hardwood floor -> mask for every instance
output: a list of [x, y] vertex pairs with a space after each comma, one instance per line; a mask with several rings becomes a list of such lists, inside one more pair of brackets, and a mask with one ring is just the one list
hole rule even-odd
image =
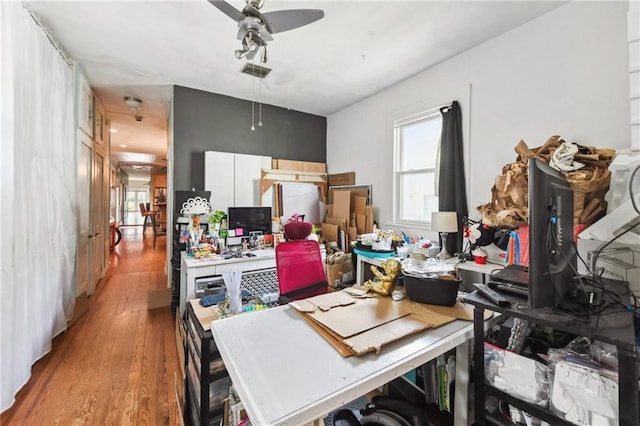
[[154, 249], [150, 230], [142, 239], [142, 227], [122, 227], [123, 239], [111, 254], [107, 276], [98, 283], [96, 291], [89, 299], [89, 309], [71, 328], [54, 339], [51, 351], [33, 366], [32, 377], [16, 397], [16, 403], [0, 417], [0, 425], [180, 425], [181, 421], [176, 400], [176, 380], [182, 390], [181, 376], [175, 340], [175, 323], [169, 307], [147, 310], [147, 292], [166, 288], [165, 261], [165, 236], [159, 236]]

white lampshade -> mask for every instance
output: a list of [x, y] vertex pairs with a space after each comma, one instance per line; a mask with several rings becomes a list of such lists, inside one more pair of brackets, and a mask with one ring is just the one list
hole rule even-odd
[[431, 218], [431, 230], [437, 232], [454, 233], [458, 232], [458, 227], [457, 212], [433, 212]]

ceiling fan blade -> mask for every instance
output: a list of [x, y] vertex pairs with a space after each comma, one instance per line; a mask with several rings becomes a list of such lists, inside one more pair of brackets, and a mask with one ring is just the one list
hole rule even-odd
[[282, 32], [297, 28], [314, 22], [324, 17], [324, 11], [317, 9], [294, 9], [290, 10], [285, 10], [263, 13], [262, 18], [266, 28], [271, 34]]
[[225, 1], [223, 0], [208, 0], [210, 3], [232, 19], [236, 21], [240, 21], [244, 19], [243, 13]]

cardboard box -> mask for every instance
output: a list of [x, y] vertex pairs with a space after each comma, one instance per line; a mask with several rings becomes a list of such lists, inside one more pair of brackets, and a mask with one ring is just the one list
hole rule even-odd
[[326, 163], [312, 162], [302, 162], [303, 164], [303, 171], [311, 172], [315, 172], [326, 173]]
[[352, 196], [361, 196], [366, 198], [369, 203], [369, 190], [366, 188], [355, 186], [346, 186], [344, 187], [329, 188], [328, 193], [327, 203], [333, 203], [334, 197], [334, 193], [338, 191], [350, 191]]
[[272, 169], [289, 170], [300, 171], [315, 172], [326, 173], [326, 163], [312, 162], [294, 160], [276, 159], [272, 159]]
[[338, 225], [329, 223], [321, 223], [321, 229], [322, 237], [329, 242], [339, 242], [339, 232]]
[[365, 210], [366, 218], [365, 229], [365, 233], [369, 233], [373, 232], [374, 215], [372, 206], [368, 205]]
[[346, 256], [344, 262], [340, 264], [325, 264], [326, 268], [327, 280], [329, 286], [336, 288], [340, 286], [350, 284], [354, 282], [355, 278], [354, 268], [353, 263], [350, 256]]
[[347, 172], [349, 173], [330, 174], [328, 177], [328, 186], [340, 186], [355, 185], [355, 172]]
[[361, 196], [353, 193], [351, 202], [352, 206], [351, 205], [351, 210], [357, 214], [365, 214], [367, 203], [367, 197]]
[[171, 305], [172, 296], [171, 293], [171, 289], [166, 288], [159, 290], [153, 290], [148, 292], [148, 310], [169, 306]]
[[342, 190], [334, 192], [333, 212], [334, 217], [346, 219], [348, 224], [350, 218], [351, 204], [351, 191]]

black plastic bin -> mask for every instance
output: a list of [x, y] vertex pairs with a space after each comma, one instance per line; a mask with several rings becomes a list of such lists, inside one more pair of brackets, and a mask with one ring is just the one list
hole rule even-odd
[[404, 285], [406, 294], [409, 299], [417, 302], [436, 305], [451, 306], [455, 304], [457, 299], [457, 295], [461, 280], [451, 280], [443, 279], [418, 277], [404, 274]]

